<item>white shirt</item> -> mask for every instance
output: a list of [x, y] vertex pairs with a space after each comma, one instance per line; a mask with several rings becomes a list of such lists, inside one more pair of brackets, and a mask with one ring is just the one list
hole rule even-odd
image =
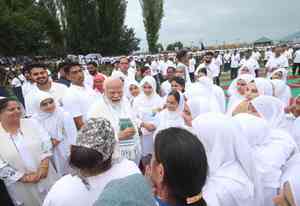
[[158, 74], [159, 70], [159, 63], [158, 65], [157, 61], [152, 61], [151, 66], [152, 75], [154, 76]]
[[167, 74], [168, 65], [168, 61], [166, 62], [162, 60], [160, 61], [159, 62], [159, 69], [162, 74], [165, 75]]
[[251, 73], [251, 74], [255, 75], [255, 70], [258, 70], [260, 67], [257, 61], [257, 60], [252, 57], [251, 56], [248, 60], [244, 59], [243, 62], [241, 60], [241, 66], [243, 67], [247, 67]]
[[50, 191], [47, 195], [44, 201], [43, 206], [65, 206], [69, 205], [76, 206], [92, 206], [96, 201], [104, 189], [107, 184], [113, 180], [123, 178], [135, 174], [141, 174], [138, 168], [134, 162], [124, 159], [120, 162], [112, 165], [110, 169], [102, 174], [96, 176], [85, 178], [89, 185], [85, 185], [79, 177], [70, 175], [65, 176], [56, 182], [53, 186]]
[[71, 84], [72, 85], [68, 88], [67, 93], [63, 99], [63, 107], [65, 111], [69, 112], [72, 117], [73, 118], [82, 116], [84, 121], [87, 120], [86, 115], [91, 106], [99, 97], [95, 91], [90, 88], [86, 87], [82, 87]]
[[274, 55], [272, 51], [271, 50], [267, 50], [269, 51], [266, 51], [265, 56], [265, 60], [268, 60]]
[[196, 60], [193, 58], [192, 57], [189, 61], [189, 73], [194, 73], [195, 71]]
[[238, 68], [239, 67], [240, 57], [239, 53], [235, 54], [234, 56], [234, 53], [231, 57], [231, 67], [234, 68]]
[[208, 65], [207, 65], [204, 63], [200, 64], [197, 68], [197, 72], [198, 71], [203, 68], [205, 68], [207, 72], [207, 76], [208, 78], [213, 79], [213, 78], [218, 76], [220, 72], [220, 67], [219, 67], [213, 62], [212, 62]]
[[168, 95], [171, 91], [171, 85], [169, 81], [168, 80], [164, 81], [161, 85], [161, 90], [163, 94], [163, 96], [164, 96]]
[[16, 77], [12, 80], [11, 85], [14, 87], [19, 87], [23, 85], [24, 82], [25, 84], [26, 80], [26, 79], [23, 74], [19, 74], [21, 75], [18, 75], [18, 77]]
[[258, 61], [260, 59], [261, 55], [259, 51], [255, 52], [253, 52], [252, 55], [253, 58]]
[[296, 51], [294, 55], [295, 56], [294, 61], [294, 63], [300, 63], [300, 49]]
[[[63, 97], [67, 94], [68, 87], [62, 84], [54, 82], [51, 82], [51, 86], [50, 90], [46, 91], [43, 91], [49, 93], [53, 97], [57, 104], [61, 106]], [[34, 115], [32, 114], [36, 113], [38, 108], [34, 108], [37, 106], [35, 106], [36, 92], [40, 90], [35, 84], [34, 84], [28, 93], [26, 94], [25, 99], [26, 114], [29, 116]]]
[[273, 56], [270, 58], [266, 64], [266, 68], [268, 68], [270, 73], [271, 71], [272, 73], [271, 69], [272, 71], [275, 67], [277, 69], [280, 68], [287, 68], [289, 66], [288, 59], [283, 55], [282, 55], [278, 57]]

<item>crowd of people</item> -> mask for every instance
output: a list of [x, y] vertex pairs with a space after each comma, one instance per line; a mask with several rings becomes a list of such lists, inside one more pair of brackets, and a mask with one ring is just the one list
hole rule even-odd
[[[0, 97], [0, 198], [1, 205], [30, 206], [63, 206], [67, 205], [108, 206], [119, 205], [158, 206], [273, 206], [300, 206], [300, 181], [298, 174], [300, 167], [300, 96], [293, 97], [287, 81], [290, 65], [294, 65], [293, 72], [295, 76], [300, 63], [300, 50], [295, 51], [278, 46], [266, 51], [263, 55], [257, 50], [236, 51], [222, 53], [207, 51], [201, 61], [185, 50], [178, 51], [175, 58], [167, 54], [161, 55], [157, 59], [152, 56], [147, 57], [142, 65], [131, 57], [121, 57], [115, 62], [113, 71], [109, 74], [101, 73], [96, 62], [88, 62], [85, 66], [75, 62], [60, 63], [59, 67], [58, 78], [53, 77], [45, 64], [35, 63], [24, 65], [23, 74], [11, 82], [18, 91], [17, 97]], [[223, 71], [230, 71], [232, 81], [226, 94], [220, 86], [220, 76]]]

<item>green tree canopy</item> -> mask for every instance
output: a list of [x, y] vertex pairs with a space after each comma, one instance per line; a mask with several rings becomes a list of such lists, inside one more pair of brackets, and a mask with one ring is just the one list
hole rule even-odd
[[161, 21], [163, 17], [164, 14], [163, 9], [163, 0], [140, 0], [140, 2], [142, 9], [143, 13], [144, 25], [146, 32], [147, 40], [150, 53], [154, 53], [158, 52], [157, 41], [158, 43], [159, 36], [159, 32], [161, 25]]
[[175, 51], [177, 47], [179, 51], [180, 50], [183, 49], [183, 45], [179, 40], [178, 42], [174, 42], [174, 43], [168, 45], [166, 49], [166, 50], [171, 51]]

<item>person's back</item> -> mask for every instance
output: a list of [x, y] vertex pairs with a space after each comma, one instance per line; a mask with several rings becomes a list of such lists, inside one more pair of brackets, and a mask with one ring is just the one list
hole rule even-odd
[[75, 175], [67, 175], [63, 177], [58, 181], [54, 185], [51, 190], [48, 194], [44, 202], [43, 206], [64, 206], [68, 205], [77, 206], [92, 206], [100, 195], [107, 184], [108, 184], [113, 180], [123, 178], [135, 174], [140, 174], [139, 170], [135, 163], [126, 159], [124, 159], [118, 163], [114, 164], [109, 170], [102, 174], [96, 176], [85, 178], [89, 185], [89, 188], [85, 185], [81, 178]]

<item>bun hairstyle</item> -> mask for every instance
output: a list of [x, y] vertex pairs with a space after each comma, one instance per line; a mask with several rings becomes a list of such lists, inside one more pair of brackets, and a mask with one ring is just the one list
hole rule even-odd
[[164, 171], [163, 184], [165, 184], [168, 189], [168, 194], [176, 201], [176, 205], [189, 206], [206, 206], [206, 203], [202, 196], [202, 188], [204, 187], [208, 173], [208, 164], [204, 146], [197, 137], [185, 129], [172, 127], [161, 131], [156, 135], [154, 146], [155, 156], [156, 162], [163, 164]]

